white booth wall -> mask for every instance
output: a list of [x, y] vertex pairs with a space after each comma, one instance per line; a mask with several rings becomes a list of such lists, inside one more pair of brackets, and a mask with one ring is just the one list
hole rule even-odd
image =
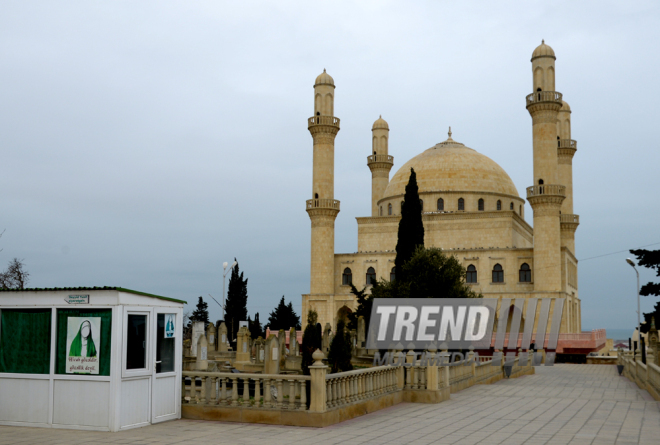
[[[181, 418], [182, 320], [184, 302], [120, 288], [87, 288], [88, 289], [0, 291], [0, 424], [115, 431]], [[77, 309], [90, 318], [101, 318], [99, 323], [101, 331], [109, 329], [103, 322], [103, 318], [88, 314], [102, 314], [107, 319], [110, 312], [110, 354], [102, 348], [108, 347], [102, 334], [99, 339], [97, 367], [99, 375], [65, 373], [61, 360], [69, 345], [63, 342], [62, 321], [65, 317], [72, 317]], [[6, 363], [11, 358], [21, 354], [8, 348], [31, 348], [19, 339], [25, 337], [25, 343], [30, 341], [29, 335], [3, 330], [2, 320], [12, 314], [30, 313], [36, 310], [51, 311], [48, 373], [1, 372], [13, 365]], [[164, 329], [163, 320], [174, 320], [173, 342], [162, 338]], [[89, 303], [68, 304], [70, 297], [88, 296]], [[169, 360], [156, 360], [166, 356]]]

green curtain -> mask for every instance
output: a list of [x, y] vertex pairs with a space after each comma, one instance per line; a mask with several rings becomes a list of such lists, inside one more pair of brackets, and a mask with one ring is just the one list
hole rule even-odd
[[112, 313], [111, 309], [92, 310], [74, 309], [58, 309], [57, 314], [57, 332], [56, 365], [55, 369], [57, 374], [66, 374], [66, 361], [67, 353], [66, 346], [68, 317], [101, 317], [101, 331], [99, 339], [94, 339], [95, 347], [99, 352], [99, 376], [110, 376], [112, 318]]
[[51, 316], [51, 309], [37, 309], [33, 310], [21, 309], [2, 309], [0, 320], [0, 373], [14, 373], [49, 374], [50, 370]]

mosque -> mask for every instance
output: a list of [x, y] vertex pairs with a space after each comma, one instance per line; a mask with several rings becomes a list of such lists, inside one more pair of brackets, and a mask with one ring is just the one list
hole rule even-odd
[[533, 144], [533, 182], [526, 190], [526, 198], [533, 210], [533, 228], [524, 219], [524, 200], [506, 171], [490, 158], [452, 139], [450, 129], [448, 139], [427, 149], [408, 161], [389, 179], [394, 160], [388, 148], [389, 126], [381, 117], [372, 126], [372, 149], [366, 161], [372, 175], [371, 216], [357, 217], [358, 229], [357, 253], [334, 253], [334, 222], [340, 210], [340, 202], [334, 198], [334, 140], [340, 128], [340, 120], [333, 113], [335, 85], [333, 78], [325, 71], [316, 78], [314, 89], [314, 115], [308, 119], [308, 128], [313, 138], [313, 174], [312, 199], [306, 200], [306, 209], [311, 221], [311, 274], [310, 293], [302, 296], [302, 317], [305, 322], [308, 309], [317, 310], [320, 324], [335, 326], [338, 318], [355, 309], [357, 304], [350, 290], [350, 282], [360, 289], [380, 279], [394, 280], [395, 247], [404, 193], [412, 167], [416, 173], [422, 207], [426, 247], [440, 247], [445, 253], [455, 255], [467, 270], [466, 282], [485, 298], [510, 299], [543, 298], [565, 298], [560, 333], [581, 333], [581, 309], [577, 286], [577, 260], [575, 256], [575, 234], [580, 219], [573, 211], [572, 159], [576, 151], [576, 141], [571, 139], [570, 107], [555, 88], [555, 52], [543, 42], [532, 53], [533, 90], [526, 98], [526, 107], [532, 118]]

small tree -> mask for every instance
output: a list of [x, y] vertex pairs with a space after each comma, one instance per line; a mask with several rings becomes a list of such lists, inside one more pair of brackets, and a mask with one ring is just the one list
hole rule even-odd
[[190, 322], [194, 322], [199, 321], [205, 323], [205, 328], [209, 321], [208, 305], [200, 295], [197, 305], [195, 309], [190, 317]]
[[322, 337], [319, 333], [317, 326], [318, 315], [316, 311], [309, 309], [307, 317], [307, 324], [303, 333], [302, 348], [302, 370], [304, 375], [310, 375], [309, 366], [313, 364], [314, 362], [312, 355], [316, 349], [321, 349], [322, 345]]
[[228, 290], [225, 309], [225, 323], [227, 327], [230, 342], [233, 344], [237, 336], [240, 321], [246, 321], [248, 316], [247, 305], [248, 296], [247, 289], [248, 278], [244, 278], [244, 274], [239, 271], [238, 262], [232, 271], [228, 285]]
[[292, 326], [300, 330], [300, 317], [296, 314], [291, 302], [287, 305], [285, 302], [285, 298], [283, 295], [275, 309], [270, 313], [267, 325], [272, 331], [277, 331], [281, 329], [289, 330]]
[[398, 238], [396, 247], [395, 268], [395, 275], [397, 280], [401, 280], [405, 279], [405, 274], [404, 265], [413, 255], [418, 246], [424, 246], [424, 228], [422, 220], [422, 207], [419, 196], [415, 171], [411, 167], [411, 174], [405, 192], [398, 229]]
[[253, 322], [248, 316], [248, 324], [252, 339], [255, 339], [259, 337], [264, 337], [264, 330], [259, 318], [259, 314], [257, 311]]
[[[358, 305], [355, 311], [354, 311], [348, 315], [349, 321], [348, 328], [351, 330], [358, 328], [358, 319], [360, 316], [364, 317], [365, 323], [365, 327], [368, 326], [368, 321], [370, 317], [373, 304], [373, 296], [366, 293], [366, 287], [359, 291], [351, 282], [351, 293], [356, 296], [356, 301]], [[373, 285], [378, 285], [378, 282]]]
[[348, 371], [354, 369], [351, 363], [352, 351], [349, 334], [345, 328], [344, 320], [339, 320], [337, 324], [337, 331], [331, 342], [328, 357], [328, 364], [330, 365], [332, 374], [333, 373]]
[[0, 272], [0, 289], [24, 289], [27, 285], [30, 275], [24, 268], [23, 262], [17, 258], [13, 258], [9, 263], [7, 268], [4, 272]]

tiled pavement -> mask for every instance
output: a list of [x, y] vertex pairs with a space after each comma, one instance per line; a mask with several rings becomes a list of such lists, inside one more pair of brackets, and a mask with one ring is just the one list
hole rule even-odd
[[183, 420], [174, 421], [118, 433], [106, 433], [23, 427], [0, 427], [0, 444], [86, 444], [233, 444], [290, 445], [301, 443], [316, 444], [497, 444], [660, 444], [660, 404], [624, 377], [619, 377], [614, 365], [557, 365], [536, 368], [536, 375], [501, 381], [492, 385], [479, 385], [452, 395], [450, 400], [436, 405], [402, 404], [323, 429]]

